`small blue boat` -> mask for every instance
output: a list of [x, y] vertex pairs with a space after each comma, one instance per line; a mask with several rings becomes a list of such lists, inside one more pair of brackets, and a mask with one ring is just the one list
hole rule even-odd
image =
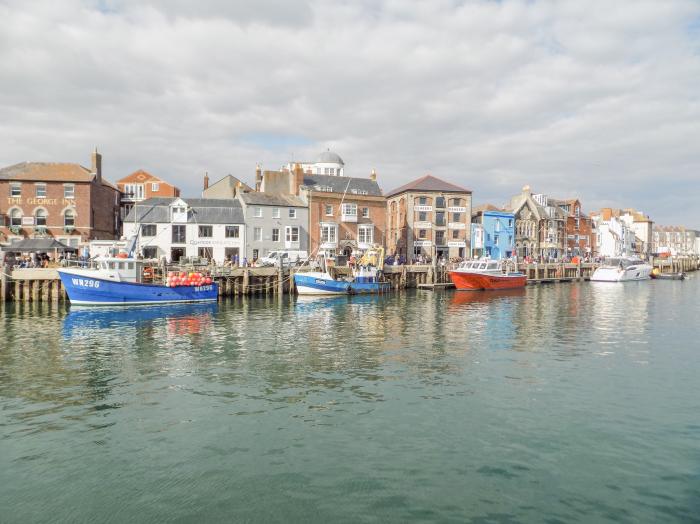
[[59, 268], [58, 272], [71, 304], [92, 306], [137, 305], [216, 301], [218, 296], [218, 288], [216, 283], [194, 286], [183, 285], [173, 286], [152, 282], [144, 282], [144, 271], [146, 267], [143, 261], [127, 258], [110, 258], [100, 262], [98, 268]]
[[347, 279], [335, 279], [327, 272], [318, 272], [298, 273], [294, 275], [294, 281], [296, 290], [299, 295], [331, 295], [354, 294], [374, 294], [387, 292], [391, 290], [391, 286], [390, 282], [381, 280], [381, 272], [375, 268], [361, 268], [356, 275]]

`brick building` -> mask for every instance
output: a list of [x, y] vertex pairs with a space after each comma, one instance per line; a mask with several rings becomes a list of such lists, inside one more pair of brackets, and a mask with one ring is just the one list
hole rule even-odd
[[419, 255], [455, 258], [464, 258], [469, 255], [471, 242], [470, 235], [472, 196], [471, 191], [429, 175], [427, 175], [387, 193], [387, 250], [389, 254], [397, 254], [409, 259]]
[[116, 185], [122, 193], [120, 217], [123, 220], [136, 202], [140, 202], [152, 198], [175, 198], [180, 196], [180, 189], [174, 186], [160, 178], [142, 169], [140, 169], [117, 181]]
[[595, 241], [591, 218], [582, 212], [581, 207], [581, 202], [577, 199], [571, 199], [558, 202], [558, 206], [566, 212], [566, 221], [565, 228], [566, 242], [565, 240], [566, 253], [569, 257], [592, 255], [595, 247]]
[[96, 239], [118, 239], [120, 194], [116, 186], [102, 178], [101, 156], [96, 150], [92, 155], [91, 169], [72, 163], [24, 162], [0, 169], [0, 243], [9, 243], [16, 239], [53, 237], [62, 242], [75, 247]]
[[256, 191], [271, 195], [297, 195], [308, 207], [308, 215], [309, 255], [314, 256], [319, 252], [333, 257], [338, 254], [349, 255], [369, 248], [375, 245], [384, 245], [385, 237], [386, 205], [385, 199], [376, 181], [376, 175], [374, 171], [369, 178], [347, 177], [341, 174], [330, 175], [316, 174], [310, 169], [304, 170], [301, 164], [294, 164], [291, 170], [285, 167], [278, 171], [268, 171], [256, 170]]

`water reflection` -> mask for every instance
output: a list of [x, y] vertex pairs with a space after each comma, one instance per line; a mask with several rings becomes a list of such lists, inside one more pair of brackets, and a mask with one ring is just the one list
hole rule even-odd
[[[253, 517], [287, 515], [302, 504], [280, 495], [300, 492], [322, 522], [339, 520], [330, 505], [344, 503], [343, 513], [364, 520], [466, 520], [476, 512], [514, 520], [531, 503], [533, 518], [554, 512], [563, 522], [580, 518], [570, 506], [582, 492], [594, 508], [624, 508], [631, 521], [663, 521], [637, 501], [653, 492], [668, 494], [670, 506], [679, 507], [683, 490], [668, 482], [653, 484], [652, 470], [687, 480], [688, 449], [697, 445], [695, 380], [700, 362], [694, 350], [700, 286], [668, 282], [669, 287], [647, 283], [628, 285], [566, 284], [491, 293], [419, 292], [319, 299], [266, 297], [226, 301], [219, 304], [129, 309], [8, 308], [0, 318], [4, 336], [0, 339], [0, 482], [16, 491], [0, 499], [6, 515], [9, 500], [14, 521], [34, 521], [26, 508], [58, 501], [47, 514], [69, 522], [72, 508], [94, 508], [96, 522], [124, 510], [124, 520], [161, 520], [147, 511], [169, 511], [166, 520], [186, 520], [194, 507], [253, 508]], [[101, 493], [115, 493], [113, 506], [84, 503], [98, 485]], [[610, 492], [607, 485], [650, 488], [627, 497]], [[532, 485], [544, 486], [543, 503], [532, 503]], [[643, 354], [668, 339], [670, 344], [651, 359]], [[142, 506], [123, 506], [124, 497], [142, 501]], [[276, 504], [279, 511], [265, 514], [267, 506]], [[164, 498], [152, 505], [154, 491]], [[216, 513], [200, 520], [222, 520]], [[509, 497], [493, 497], [494, 492], [507, 492]], [[392, 488], [406, 497], [394, 498]]]
[[80, 336], [87, 333], [97, 334], [96, 330], [140, 327], [146, 324], [150, 324], [157, 320], [166, 320], [170, 328], [169, 332], [174, 335], [200, 332], [200, 326], [214, 315], [219, 307], [216, 303], [205, 303], [201, 304], [181, 304], [173, 305], [113, 308], [107, 307], [72, 307], [63, 321], [63, 331], [64, 337], [69, 338], [75, 335]]

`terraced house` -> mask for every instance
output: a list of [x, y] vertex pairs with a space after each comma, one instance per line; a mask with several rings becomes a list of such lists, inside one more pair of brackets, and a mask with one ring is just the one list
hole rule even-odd
[[24, 238], [43, 238], [52, 237], [68, 245], [75, 247], [87, 244], [91, 240], [108, 240], [118, 238], [119, 226], [120, 193], [117, 187], [102, 177], [102, 156], [94, 150], [90, 169], [74, 163], [24, 162], [0, 169], [0, 243], [7, 243]]

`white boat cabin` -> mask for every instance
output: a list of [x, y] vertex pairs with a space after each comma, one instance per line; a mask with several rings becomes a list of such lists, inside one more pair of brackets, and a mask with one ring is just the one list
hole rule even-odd
[[107, 258], [97, 261], [97, 270], [99, 273], [99, 277], [118, 282], [134, 282], [139, 283], [151, 280], [153, 273], [153, 269], [152, 265], [143, 260], [139, 260], [131, 258]]

